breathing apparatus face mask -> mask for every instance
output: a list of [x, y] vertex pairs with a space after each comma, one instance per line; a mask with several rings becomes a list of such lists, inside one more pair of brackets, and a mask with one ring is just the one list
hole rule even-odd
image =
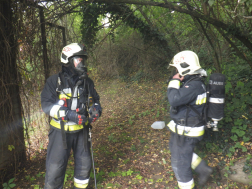
[[86, 58], [85, 56], [84, 56], [75, 56], [69, 59], [69, 63], [71, 68], [70, 68], [74, 75], [78, 75], [80, 78], [81, 79], [85, 79], [87, 76]]

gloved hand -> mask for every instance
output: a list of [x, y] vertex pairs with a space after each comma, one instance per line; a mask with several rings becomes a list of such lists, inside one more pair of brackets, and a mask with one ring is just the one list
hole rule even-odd
[[86, 109], [83, 107], [79, 107], [81, 108], [77, 108], [76, 111], [78, 114], [84, 115], [86, 113]]
[[84, 115], [79, 114], [75, 111], [73, 110], [69, 110], [67, 113], [66, 118], [67, 116], [68, 120], [72, 121], [79, 125], [84, 125], [87, 120], [86, 116]]
[[89, 110], [90, 117], [92, 118], [92, 123], [96, 121], [101, 115], [102, 113], [102, 109], [100, 105], [101, 104], [95, 103], [94, 103]]

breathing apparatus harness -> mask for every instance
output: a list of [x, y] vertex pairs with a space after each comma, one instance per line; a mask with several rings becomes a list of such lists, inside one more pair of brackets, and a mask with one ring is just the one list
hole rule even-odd
[[[183, 125], [187, 126], [188, 117], [189, 109], [191, 109], [198, 117], [200, 121], [200, 122], [190, 127], [194, 127], [201, 122], [203, 126], [204, 125], [208, 128], [213, 128], [213, 131], [218, 131], [218, 126], [217, 128], [218, 121], [220, 121], [224, 117], [225, 87], [225, 76], [219, 73], [215, 73], [210, 75], [210, 78], [208, 83], [206, 86], [206, 104], [203, 111], [203, 115], [200, 114], [194, 107], [189, 104], [185, 105], [187, 106], [186, 116], [185, 120], [180, 120], [180, 124]], [[184, 83], [184, 87], [185, 85], [194, 80], [200, 80], [205, 86], [205, 82], [201, 76], [197, 76], [190, 79]], [[172, 111], [173, 113], [177, 113], [177, 107], [172, 107]]]
[[[59, 72], [58, 77], [58, 79], [56, 91], [58, 93], [58, 97], [59, 96], [61, 92], [65, 95], [70, 99], [71, 99], [71, 103], [79, 98], [81, 102], [81, 111], [76, 113], [81, 114], [87, 116], [88, 120], [88, 123], [84, 125], [83, 131], [84, 137], [84, 150], [87, 151], [88, 131], [88, 129], [91, 129], [90, 121], [91, 123], [91, 121], [88, 114], [88, 110], [90, 106], [90, 103], [94, 102], [90, 94], [89, 85], [87, 85], [87, 93], [88, 95], [84, 97], [83, 93], [86, 91], [86, 80], [88, 77], [87, 72], [83, 72], [83, 74], [79, 76], [78, 80], [79, 78], [80, 80], [75, 84], [74, 89], [83, 83], [83, 90], [80, 95], [79, 93], [78, 95], [78, 91], [76, 96], [70, 96], [66, 93], [65, 93], [63, 89], [66, 85], [66, 79], [64, 78], [64, 74], [61, 72]], [[60, 122], [62, 137], [63, 141], [63, 145], [66, 150], [67, 148], [66, 137], [66, 133], [64, 128], [65, 122], [61, 120]], [[60, 100], [64, 100], [64, 106], [69, 106], [69, 104], [67, 104], [66, 98], [64, 98]]]
[[[210, 75], [210, 78], [208, 83], [206, 86], [206, 95], [207, 93], [206, 100], [206, 104], [203, 111], [203, 116], [202, 123], [208, 128], [213, 128], [213, 131], [218, 131], [218, 121], [222, 120], [224, 116], [224, 112], [225, 92], [225, 76], [219, 73], [215, 73]], [[189, 108], [197, 114], [199, 118], [202, 117], [202, 116], [194, 107], [190, 105], [186, 105], [187, 109], [185, 125], [187, 125], [188, 110]], [[192, 78], [191, 80], [187, 81], [184, 85], [184, 86], [189, 82], [198, 78]], [[201, 78], [201, 80], [205, 85], [205, 83]], [[192, 126], [193, 127], [196, 125]]]

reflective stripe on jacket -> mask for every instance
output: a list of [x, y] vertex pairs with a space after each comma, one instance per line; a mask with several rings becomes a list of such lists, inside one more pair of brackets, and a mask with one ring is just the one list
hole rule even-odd
[[[94, 87], [93, 81], [88, 77], [85, 82], [85, 87], [84, 82], [77, 87], [71, 85], [67, 80], [66, 73], [63, 73], [63, 81], [60, 82], [65, 84], [62, 84], [60, 92], [55, 90], [58, 90], [58, 86], [59, 74], [51, 75], [47, 80], [43, 90], [41, 94], [41, 105], [44, 112], [49, 115], [53, 118], [50, 123], [52, 127], [59, 129], [61, 128], [60, 124], [59, 117], [64, 117], [64, 115], [58, 115], [62, 113], [58, 110], [63, 106], [67, 107], [70, 110], [75, 110], [88, 101], [88, 90], [90, 95], [93, 99], [93, 103], [99, 103], [99, 96]], [[64, 121], [65, 126], [64, 127], [66, 131], [71, 132], [75, 132], [79, 130], [83, 129], [83, 125], [79, 125], [76, 123], [68, 121]], [[84, 115], [88, 116], [87, 110]]]
[[176, 124], [173, 120], [171, 121], [167, 124], [168, 127], [171, 131], [180, 135], [183, 135], [191, 137], [198, 137], [204, 135], [204, 126], [194, 127], [184, 126], [176, 125]]
[[[79, 125], [73, 122], [69, 121], [68, 121], [66, 122], [65, 122], [64, 126], [64, 130], [70, 132], [77, 131], [83, 129], [83, 125]], [[60, 121], [53, 119], [50, 121], [50, 125], [58, 129], [61, 129]], [[86, 126], [88, 123], [87, 121]]]
[[[175, 121], [178, 120], [186, 120], [186, 118], [194, 117], [198, 118], [199, 123], [202, 121], [204, 108], [206, 103], [206, 90], [204, 82], [203, 82], [199, 76], [195, 75], [186, 75], [182, 83], [179, 79], [174, 79], [170, 80], [167, 90], [167, 94], [169, 103], [171, 106], [170, 115], [171, 119]], [[199, 115], [192, 110], [193, 109], [198, 111]], [[193, 107], [188, 109], [188, 106]], [[176, 109], [176, 111], [174, 111], [174, 106]]]

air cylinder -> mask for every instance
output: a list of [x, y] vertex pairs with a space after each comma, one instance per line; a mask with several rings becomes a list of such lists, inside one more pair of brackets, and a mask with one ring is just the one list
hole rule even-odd
[[224, 116], [224, 112], [225, 94], [225, 80], [226, 80], [224, 75], [219, 73], [215, 73], [210, 76], [208, 87], [209, 96], [208, 101], [208, 107], [207, 116], [213, 120], [213, 121], [217, 121], [221, 120]]

